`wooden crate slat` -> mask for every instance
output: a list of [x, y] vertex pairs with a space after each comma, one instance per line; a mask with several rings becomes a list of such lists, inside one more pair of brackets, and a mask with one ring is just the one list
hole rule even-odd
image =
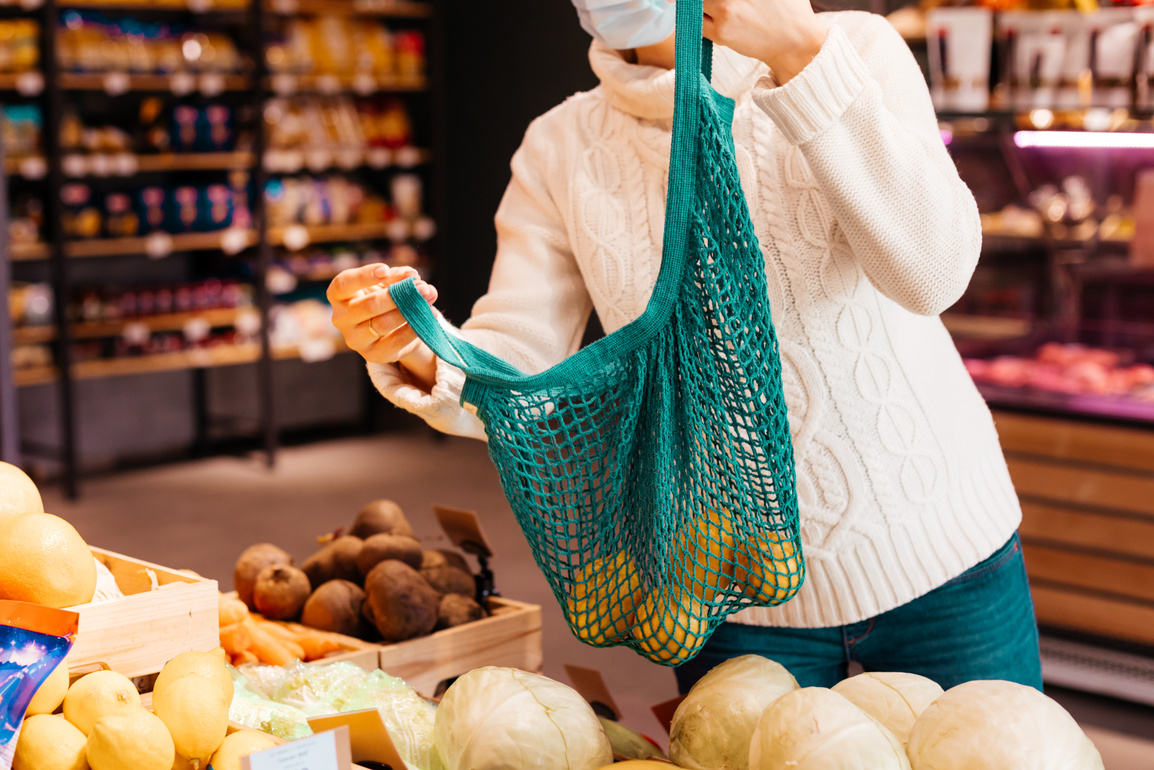
[[1154, 473], [1154, 441], [1149, 430], [1078, 422], [999, 411], [994, 411], [995, 422], [1003, 448], [1006, 452], [1017, 452], [1122, 467]]
[[1066, 584], [1154, 602], [1154, 563], [1124, 560], [1050, 547], [1023, 540], [1023, 551], [1028, 575], [1033, 579], [1038, 579]]
[[1019, 529], [1023, 538], [1070, 545], [1075, 547], [1097, 549], [1122, 555], [1154, 559], [1154, 520], [1146, 521], [1136, 518], [1111, 514], [1107, 512], [1075, 509], [1026, 499], [1022, 501], [1023, 519]]
[[1107, 508], [1138, 513], [1154, 517], [1154, 478], [1131, 473], [1122, 473], [1007, 455], [1007, 462], [1014, 485], [1019, 494], [1047, 500]]
[[[219, 645], [217, 582], [93, 547], [93, 554], [109, 567], [122, 591], [126, 594], [124, 598], [92, 603], [70, 608], [80, 614], [79, 627], [75, 642], [66, 660], [71, 669], [103, 663], [130, 678], [158, 672], [166, 662], [179, 653], [191, 650], [211, 650]], [[149, 571], [156, 576], [158, 588], [153, 591]]]
[[1042, 624], [1150, 645], [1154, 644], [1154, 606], [1127, 602], [1121, 599], [1085, 593], [1049, 584], [1036, 583], [1031, 586], [1038, 622]]

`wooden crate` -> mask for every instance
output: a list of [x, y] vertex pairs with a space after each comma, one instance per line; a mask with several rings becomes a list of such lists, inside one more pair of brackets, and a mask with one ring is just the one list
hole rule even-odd
[[1020, 533], [1039, 624], [1154, 646], [1154, 431], [997, 411], [995, 419], [1012, 478], [1024, 510]]
[[403, 642], [381, 646], [379, 665], [388, 674], [402, 678], [418, 692], [426, 696], [435, 696], [439, 684], [481, 666], [508, 666], [534, 672], [539, 671], [543, 661], [541, 607], [495, 596], [489, 602], [490, 617]]
[[65, 661], [71, 670], [104, 664], [128, 677], [141, 677], [158, 672], [166, 662], [181, 652], [192, 650], [210, 650], [219, 646], [218, 611], [218, 585], [215, 581], [93, 547], [92, 554], [109, 569], [125, 596], [119, 599], [87, 604], [68, 608], [79, 613], [79, 627], [75, 642]]

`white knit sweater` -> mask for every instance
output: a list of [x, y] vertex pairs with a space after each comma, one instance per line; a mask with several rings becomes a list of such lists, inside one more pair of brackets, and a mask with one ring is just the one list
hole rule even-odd
[[[978, 260], [981, 237], [977, 207], [943, 145], [923, 76], [905, 43], [882, 17], [859, 12], [820, 14], [831, 31], [819, 54], [798, 76], [779, 88], [762, 63], [717, 49], [713, 84], [738, 102], [733, 130], [743, 187], [765, 258], [772, 312], [780, 342], [786, 398], [795, 451], [807, 580], [798, 595], [781, 607], [745, 610], [733, 619], [748, 624], [819, 627], [857, 622], [911, 601], [976, 564], [1012, 536], [1021, 515], [991, 417], [937, 315], [960, 297]], [[498, 251], [489, 289], [459, 333], [526, 372], [541, 372], [577, 351], [592, 308], [610, 333], [642, 314], [658, 275], [674, 97], [673, 72], [626, 63], [616, 51], [594, 43], [589, 57], [601, 87], [574, 96], [533, 122], [512, 162], [512, 180], [497, 214]], [[431, 395], [409, 386], [394, 366], [368, 365], [382, 395], [444, 432], [484, 438], [481, 422], [459, 405], [463, 373], [442, 361]]]

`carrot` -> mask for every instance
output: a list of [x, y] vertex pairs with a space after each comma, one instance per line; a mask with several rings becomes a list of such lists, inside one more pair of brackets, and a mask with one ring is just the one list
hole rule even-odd
[[237, 655], [231, 657], [232, 666], [238, 666], [247, 663], [260, 663], [259, 659], [250, 650], [246, 650]]
[[341, 649], [341, 645], [327, 633], [296, 624], [283, 624], [266, 620], [259, 620], [258, 624], [283, 642], [289, 642], [302, 650], [303, 655], [302, 659], [308, 661], [314, 660]]
[[219, 620], [219, 625], [222, 627], [241, 622], [249, 613], [247, 606], [239, 599], [230, 597], [226, 597], [222, 594], [219, 598], [218, 610]]
[[225, 626], [220, 626], [219, 635], [221, 646], [232, 656], [239, 655], [248, 650], [252, 642], [248, 629], [242, 621]]
[[241, 623], [249, 633], [251, 641], [249, 648], [262, 663], [282, 666], [303, 657], [303, 651], [297, 655], [278, 639], [258, 626], [251, 616]]

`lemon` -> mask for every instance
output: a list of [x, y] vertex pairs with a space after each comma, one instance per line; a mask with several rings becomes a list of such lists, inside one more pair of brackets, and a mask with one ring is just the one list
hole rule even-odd
[[137, 707], [124, 713], [106, 716], [97, 721], [88, 737], [86, 750], [90, 770], [171, 770], [175, 757], [173, 740], [164, 724], [157, 716], [142, 708]]
[[175, 753], [175, 758], [171, 770], [194, 770], [193, 765], [185, 758]]
[[177, 754], [187, 759], [195, 770], [207, 766], [209, 759], [222, 743], [227, 732], [229, 703], [217, 683], [197, 674], [193, 673], [174, 680], [170, 679], [155, 688], [153, 694], [153, 709], [170, 732]]
[[704, 605], [697, 600], [685, 598], [679, 590], [670, 595], [654, 589], [637, 608], [636, 623], [632, 632], [643, 654], [655, 661], [670, 663], [679, 663], [689, 659], [705, 644], [708, 622], [705, 618]]
[[12, 770], [88, 770], [86, 755], [86, 740], [84, 734], [61, 717], [43, 714], [26, 717], [20, 733], [12, 763]]
[[567, 608], [578, 638], [596, 644], [605, 644], [627, 636], [635, 620], [635, 609], [642, 596], [639, 574], [633, 562], [622, 550], [610, 559], [597, 558], [588, 563], [578, 572], [571, 596], [567, 598]]
[[221, 745], [211, 758], [210, 765], [213, 770], [241, 770], [241, 758], [255, 752], [274, 747], [278, 744], [273, 737], [263, 732], [252, 730], [241, 730], [227, 736]]
[[721, 513], [707, 509], [706, 514], [689, 521], [676, 540], [678, 556], [682, 559], [681, 569], [695, 599], [710, 601], [718, 591], [727, 588], [735, 571], [734, 559], [735, 551], [734, 523], [728, 511]]
[[222, 646], [207, 652], [191, 651], [180, 653], [164, 665], [153, 686], [154, 691], [162, 689], [170, 682], [182, 678], [188, 674], [197, 674], [214, 682], [219, 688], [230, 705], [234, 694], [234, 685], [228, 670], [226, 653]]
[[804, 566], [796, 559], [796, 550], [791, 540], [784, 540], [776, 531], [763, 535], [757, 535], [738, 555], [739, 566], [736, 576], [737, 580], [745, 584], [744, 594], [759, 604], [779, 603], [791, 597], [799, 588], [804, 572]]
[[0, 516], [7, 515], [16, 515], [28, 513], [43, 513], [43, 502], [38, 490], [34, 483], [20, 468], [5, 462], [0, 462]]
[[65, 520], [48, 513], [27, 513], [0, 518], [0, 553], [4, 553], [4, 570], [0, 580], [0, 599], [20, 600], [60, 608], [70, 607], [91, 602], [96, 589], [97, 573], [95, 561], [90, 550], [76, 530]]
[[69, 674], [68, 667], [61, 661], [43, 682], [35, 693], [26, 710], [26, 716], [45, 714], [52, 714], [61, 704], [69, 687]]
[[94, 724], [102, 717], [130, 712], [141, 707], [141, 701], [137, 689], [129, 679], [114, 671], [98, 671], [86, 675], [77, 680], [69, 689], [63, 700], [63, 712], [66, 719], [81, 730], [85, 735], [89, 735]]

